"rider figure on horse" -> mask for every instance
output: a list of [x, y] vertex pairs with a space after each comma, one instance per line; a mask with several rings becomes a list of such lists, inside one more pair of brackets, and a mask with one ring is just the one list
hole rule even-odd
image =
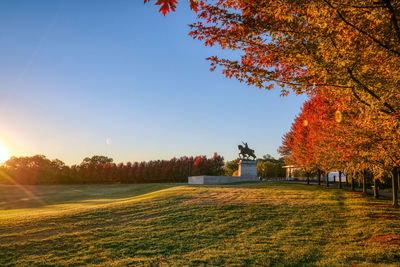
[[254, 150], [250, 149], [248, 146], [247, 141], [246, 143], [242, 141], [242, 142], [244, 145], [244, 147], [241, 145], [238, 146], [239, 150], [240, 150], [239, 157], [242, 156], [244, 160], [245, 159], [248, 159], [249, 157], [253, 157], [254, 160], [256, 157], [254, 153]]
[[249, 148], [247, 142], [243, 142], [243, 141], [241, 142], [245, 145], [245, 149], [248, 150]]

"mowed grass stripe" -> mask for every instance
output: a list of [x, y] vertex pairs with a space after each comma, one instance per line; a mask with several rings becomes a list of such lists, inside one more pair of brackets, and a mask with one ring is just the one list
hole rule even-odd
[[[159, 185], [141, 195], [133, 193], [143, 191], [146, 185], [134, 185], [128, 190], [121, 185], [120, 198], [118, 198], [118, 186], [112, 185], [113, 195], [107, 195], [107, 185], [92, 186], [88, 199], [69, 194], [70, 199], [51, 201], [51, 194], [47, 194], [47, 201], [53, 204], [32, 206], [31, 212], [40, 211], [29, 220], [23, 215], [26, 210], [19, 206], [4, 208], [0, 214], [0, 265], [16, 265], [20, 266], [39, 265], [98, 265], [102, 266], [155, 265], [301, 265], [331, 266], [356, 264], [370, 266], [378, 264], [398, 266], [400, 259], [400, 246], [392, 239], [400, 235], [399, 211], [389, 207], [388, 201], [371, 199], [358, 194], [315, 186], [264, 183], [215, 186]], [[53, 205], [64, 205], [58, 216]], [[81, 203], [88, 203], [102, 203], [76, 208]], [[129, 190], [134, 196], [129, 197]], [[8, 218], [7, 211], [12, 211]]]

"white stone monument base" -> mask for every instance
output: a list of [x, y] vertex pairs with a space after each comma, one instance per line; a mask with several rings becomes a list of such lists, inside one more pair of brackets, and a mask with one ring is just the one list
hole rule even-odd
[[249, 177], [257, 177], [257, 162], [254, 160], [240, 160], [239, 164], [238, 165], [238, 172], [239, 176], [244, 177], [248, 176]]
[[204, 175], [202, 176], [192, 176], [188, 178], [188, 184], [225, 184], [229, 183], [246, 182], [253, 182], [260, 181], [258, 177], [249, 177], [229, 176], [208, 176]]

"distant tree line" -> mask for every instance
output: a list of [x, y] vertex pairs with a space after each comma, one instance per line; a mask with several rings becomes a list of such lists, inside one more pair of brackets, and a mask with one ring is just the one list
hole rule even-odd
[[258, 159], [257, 162], [257, 168], [258, 176], [264, 178], [270, 178], [285, 177], [286, 173], [286, 170], [282, 167], [285, 165], [284, 160], [283, 158], [276, 159], [273, 157], [267, 154], [268, 155], [264, 155], [262, 159]]
[[38, 155], [30, 157], [12, 157], [0, 167], [0, 183], [5, 184], [28, 184], [32, 185], [43, 184], [108, 184], [131, 183], [154, 183], [177, 182], [187, 182], [188, 176], [203, 175], [222, 175], [224, 172], [224, 161], [223, 157], [215, 153], [211, 159], [205, 156], [173, 158], [170, 160], [159, 160], [143, 162], [125, 163], [114, 163], [112, 158], [101, 156], [86, 157], [81, 164], [69, 166], [58, 159], [51, 160], [42, 155]]

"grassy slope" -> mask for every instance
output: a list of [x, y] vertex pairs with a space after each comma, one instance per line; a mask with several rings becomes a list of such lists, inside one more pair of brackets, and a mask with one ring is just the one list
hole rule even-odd
[[360, 266], [378, 263], [399, 266], [400, 258], [400, 239], [400, 212], [391, 208], [388, 201], [375, 201], [360, 194], [303, 185], [285, 184], [265, 184], [244, 184], [220, 186], [154, 185], [121, 185], [28, 187], [25, 193], [10, 186], [0, 186], [0, 265], [79, 265], [83, 264], [108, 266], [145, 265], [250, 265], [316, 265], [331, 266], [356, 264]]

